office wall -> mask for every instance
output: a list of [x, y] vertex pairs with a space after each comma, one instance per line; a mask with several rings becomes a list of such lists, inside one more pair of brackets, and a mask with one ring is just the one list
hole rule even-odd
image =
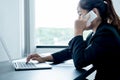
[[[22, 37], [21, 32], [22, 34], [22, 27], [21, 29], [22, 24], [20, 23], [22, 23], [22, 19], [21, 16], [22, 18], [21, 14], [22, 15], [21, 11], [23, 11], [20, 9], [23, 9], [19, 6], [21, 6], [21, 1], [23, 0], [0, 0], [0, 35], [1, 37], [4, 41], [7, 46], [9, 52], [12, 58], [15, 58], [13, 59], [21, 57], [22, 50], [21, 45], [22, 47]], [[1, 45], [0, 43], [0, 61], [4, 61], [9, 59], [8, 58], [2, 46]]]

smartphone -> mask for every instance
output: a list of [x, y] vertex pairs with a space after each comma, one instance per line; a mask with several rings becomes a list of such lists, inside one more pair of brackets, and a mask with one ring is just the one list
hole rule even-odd
[[87, 26], [89, 26], [93, 20], [98, 16], [91, 10], [90, 12], [86, 14], [87, 15], [85, 16], [90, 15], [90, 18], [88, 19]]

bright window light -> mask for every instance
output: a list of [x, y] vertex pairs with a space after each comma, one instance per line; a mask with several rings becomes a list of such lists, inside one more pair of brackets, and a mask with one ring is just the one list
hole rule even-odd
[[68, 43], [71, 39], [73, 36], [74, 32], [73, 30], [74, 26], [74, 22], [78, 17], [77, 11], [77, 7], [79, 0], [35, 0], [35, 37], [36, 37], [35, 39], [36, 45], [50, 45], [54, 46], [63, 45], [63, 46], [68, 44]]

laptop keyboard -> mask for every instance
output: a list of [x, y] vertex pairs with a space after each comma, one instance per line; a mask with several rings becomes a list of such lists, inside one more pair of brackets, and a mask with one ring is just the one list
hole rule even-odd
[[16, 64], [17, 66], [23, 68], [21, 67], [26, 68], [35, 68], [36, 67], [34, 63], [27, 63], [27, 64], [24, 62], [16, 62]]

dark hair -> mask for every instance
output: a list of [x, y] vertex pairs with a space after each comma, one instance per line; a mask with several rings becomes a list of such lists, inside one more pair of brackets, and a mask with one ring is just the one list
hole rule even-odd
[[102, 19], [102, 22], [106, 22], [116, 27], [119, 31], [120, 34], [120, 19], [116, 12], [115, 11], [114, 6], [113, 8], [113, 4], [111, 0], [80, 0], [80, 4], [79, 2], [81, 8], [85, 9], [89, 11], [93, 9], [93, 8], [97, 8], [99, 12]]

